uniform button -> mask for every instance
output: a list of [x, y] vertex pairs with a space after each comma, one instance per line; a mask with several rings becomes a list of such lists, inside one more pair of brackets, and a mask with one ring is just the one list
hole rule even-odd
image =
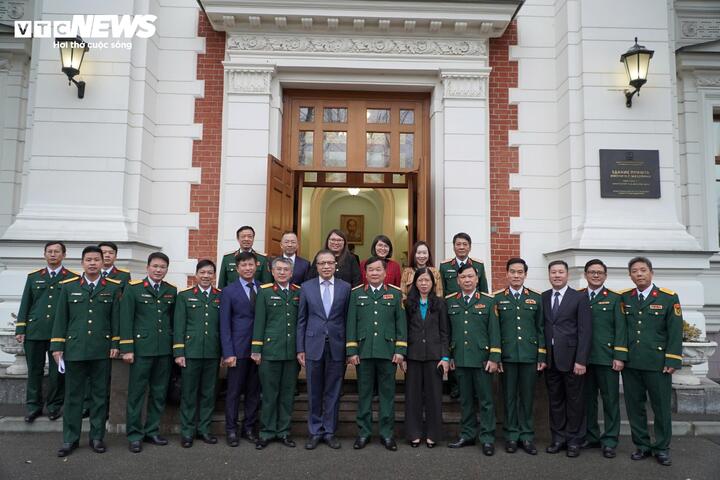
[[206, 312], [205, 315], [206, 317], [210, 315]]
[[422, 342], [425, 343], [426, 343], [426, 339], [422, 339]]
[[519, 316], [517, 316], [517, 320], [520, 320], [522, 318]]
[[92, 320], [88, 320], [88, 323], [91, 324], [92, 324]]
[[285, 314], [288, 316], [291, 314], [288, 312]]
[[140, 336], [138, 333], [137, 338], [140, 338]]
[[[47, 316], [46, 314], [46, 318], [50, 318], [50, 317], [49, 313]], [[28, 320], [31, 321], [33, 320]]]
[[638, 321], [638, 324], [642, 324], [642, 322], [640, 321]]
[[89, 308], [88, 313], [93, 313], [92, 309], [90, 309]]
[[468, 314], [468, 311], [463, 312], [466, 314]]
[[641, 330], [640, 332], [638, 329], [637, 334], [641, 334]]
[[208, 333], [206, 330], [205, 335], [208, 335]]
[[88, 330], [88, 335], [92, 334], [92, 331]]
[[48, 298], [51, 299], [53, 298], [52, 295], [49, 295]]
[[159, 310], [158, 308], [157, 313], [162, 313], [160, 309]]
[[[286, 324], [289, 326], [291, 326], [291, 323]], [[206, 324], [207, 326], [207, 321]]]
[[378, 322], [374, 322], [374, 325], [378, 325]]
[[468, 343], [468, 341], [465, 341], [464, 344], [467, 345]]
[[159, 321], [157, 322], [162, 323], [162, 320], [160, 319], [157, 320]]
[[603, 309], [603, 311], [606, 311], [607, 310], [604, 306]]
[[161, 303], [160, 300], [157, 300], [157, 303]]
[[518, 336], [518, 340], [522, 340], [522, 337], [520, 336]]
[[53, 288], [54, 290], [54, 286], [50, 286], [51, 291]]
[[208, 308], [208, 305], [205, 305], [205, 308]]
[[466, 324], [468, 324], [468, 321], [466, 320], [463, 322]]
[[642, 314], [642, 311], [637, 312], [640, 314]]
[[160, 329], [157, 331], [160, 333], [162, 333], [162, 330]]
[[517, 306], [516, 309], [519, 310], [520, 310], [519, 306]]
[[377, 311], [374, 311], [374, 314], [377, 315]]
[[376, 332], [375, 331], [374, 336], [377, 336], [379, 334]]
[[516, 327], [518, 328], [516, 329], [521, 330], [521, 327], [519, 326]]
[[378, 302], [376, 301], [374, 301], [374, 304], [378, 304]]
[[208, 322], [205, 322], [205, 325], [208, 325]]
[[51, 308], [52, 306], [53, 305], [48, 305], [48, 308]]
[[636, 343], [640, 343], [640, 341], [638, 340], [636, 340]]
[[466, 335], [469, 333], [466, 331], [464, 331], [464, 334]]

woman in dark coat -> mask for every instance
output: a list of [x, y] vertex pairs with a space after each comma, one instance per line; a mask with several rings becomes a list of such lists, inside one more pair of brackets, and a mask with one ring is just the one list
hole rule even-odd
[[[335, 277], [344, 280], [354, 287], [362, 283], [360, 269], [358, 264], [355, 258], [348, 249], [347, 238], [345, 233], [341, 230], [337, 229], [333, 229], [329, 233], [326, 239], [325, 248], [333, 252], [336, 259], [336, 266]], [[308, 274], [308, 278], [313, 278], [318, 276], [317, 268], [314, 260]]]
[[[405, 427], [407, 439], [413, 448], [420, 446], [424, 431], [427, 447], [431, 449], [442, 435], [442, 385], [443, 375], [449, 371], [449, 325], [445, 301], [435, 294], [435, 279], [432, 271], [425, 266], [416, 270], [405, 305], [408, 333], [408, 350], [404, 368], [406, 372], [405, 383]], [[425, 415], [425, 424], [423, 427], [423, 411]]]

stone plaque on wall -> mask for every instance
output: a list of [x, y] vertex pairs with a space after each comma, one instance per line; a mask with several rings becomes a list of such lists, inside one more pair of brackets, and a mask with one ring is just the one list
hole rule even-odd
[[600, 149], [600, 166], [601, 198], [660, 198], [661, 194], [660, 189], [659, 150], [620, 150]]

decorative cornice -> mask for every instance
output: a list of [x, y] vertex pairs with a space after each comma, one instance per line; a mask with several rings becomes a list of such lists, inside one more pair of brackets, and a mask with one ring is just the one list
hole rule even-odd
[[303, 35], [241, 34], [229, 36], [227, 46], [228, 51], [262, 53], [274, 52], [291, 53], [349, 54], [462, 57], [468, 56], [483, 57], [487, 56], [487, 46], [486, 41], [479, 39], [467, 39], [449, 40], [427, 39], [360, 37], [342, 37], [318, 35], [313, 36]]
[[682, 38], [691, 39], [703, 39], [714, 40], [720, 38], [720, 19], [705, 19], [693, 18], [691, 19], [684, 19], [680, 21], [680, 30]]
[[716, 74], [696, 74], [696, 82], [698, 87], [720, 87], [720, 73]]
[[466, 98], [483, 99], [487, 98], [487, 75], [478, 73], [443, 73], [441, 76], [443, 82], [444, 92], [444, 98]]
[[244, 68], [226, 67], [226, 90], [228, 93], [251, 94], [270, 94], [271, 81], [274, 70], [265, 68]]

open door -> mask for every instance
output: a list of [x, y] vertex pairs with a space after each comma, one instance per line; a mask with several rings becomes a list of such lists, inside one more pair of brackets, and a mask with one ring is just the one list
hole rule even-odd
[[266, 253], [270, 256], [281, 255], [280, 244], [281, 237], [284, 231], [293, 230], [295, 217], [294, 213], [295, 203], [295, 182], [293, 170], [272, 155], [268, 155], [267, 180], [267, 199], [265, 243]]
[[420, 229], [417, 221], [418, 217], [418, 201], [417, 197], [418, 191], [418, 178], [416, 173], [412, 172], [406, 174], [408, 193], [408, 239], [409, 241], [408, 252], [418, 239], [425, 239], [424, 232]]

